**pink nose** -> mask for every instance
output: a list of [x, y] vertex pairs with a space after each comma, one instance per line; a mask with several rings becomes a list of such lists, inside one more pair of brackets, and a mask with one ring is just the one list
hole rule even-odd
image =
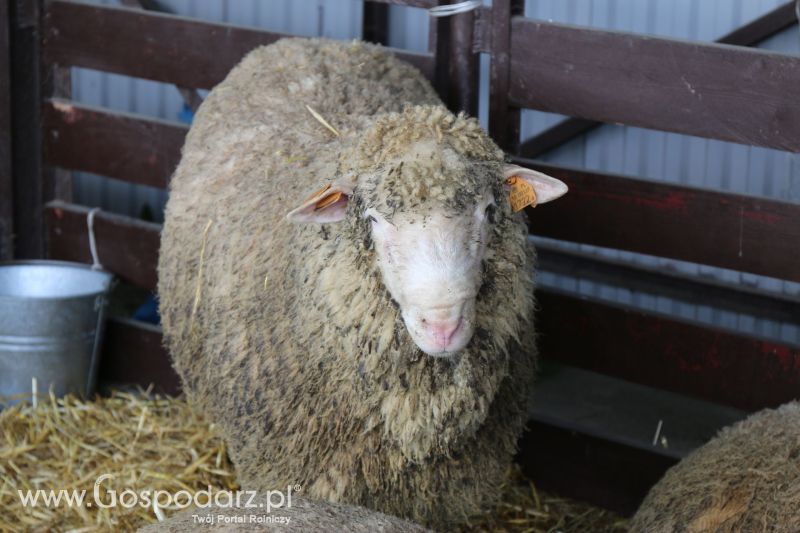
[[461, 320], [460, 318], [456, 320], [440, 321], [424, 321], [423, 326], [428, 336], [441, 348], [446, 348], [451, 342], [453, 337], [459, 329], [461, 325]]

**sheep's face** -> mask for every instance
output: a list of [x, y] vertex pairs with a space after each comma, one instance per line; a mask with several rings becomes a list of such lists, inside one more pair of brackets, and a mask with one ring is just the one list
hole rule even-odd
[[346, 219], [354, 230], [354, 243], [371, 245], [384, 284], [400, 311], [408, 333], [419, 348], [431, 356], [448, 357], [464, 349], [472, 338], [476, 322], [476, 301], [483, 282], [484, 261], [491, 252], [495, 226], [513, 215], [510, 208], [508, 178], [514, 175], [535, 189], [539, 204], [563, 195], [567, 187], [559, 181], [537, 172], [492, 161], [468, 160], [453, 150], [430, 143], [421, 143], [414, 146], [402, 157], [383, 165], [379, 171], [362, 175], [353, 180], [341, 180], [325, 187], [288, 215], [289, 220], [297, 222], [333, 222]]
[[468, 208], [460, 212], [454, 212], [442, 206], [424, 213], [397, 211], [391, 215], [378, 207], [369, 207], [362, 213], [368, 222], [377, 261], [384, 284], [399, 307], [406, 327], [412, 339], [421, 350], [432, 356], [448, 356], [458, 352], [468, 345], [474, 331], [477, 295], [482, 283], [482, 264], [485, 257], [496, 201], [490, 188], [478, 195]]

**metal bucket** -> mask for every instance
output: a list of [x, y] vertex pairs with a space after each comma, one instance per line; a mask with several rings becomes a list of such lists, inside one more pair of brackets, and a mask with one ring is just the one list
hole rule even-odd
[[56, 261], [18, 261], [0, 263], [0, 395], [5, 396], [32, 392], [32, 382], [35, 377], [38, 392], [47, 393], [51, 387], [57, 397], [71, 392], [87, 396], [93, 395], [108, 291], [113, 277], [109, 274], [82, 264]]

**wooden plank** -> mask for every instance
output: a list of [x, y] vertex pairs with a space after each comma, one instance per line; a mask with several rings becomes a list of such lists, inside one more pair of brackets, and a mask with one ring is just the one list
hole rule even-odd
[[103, 341], [98, 376], [100, 384], [117, 384], [136, 385], [146, 388], [152, 384], [157, 392], [175, 395], [179, 393], [181, 388], [179, 378], [173, 369], [167, 352], [162, 343], [161, 327], [129, 319], [113, 317], [107, 320]]
[[728, 312], [800, 326], [800, 297], [782, 293], [769, 293], [754, 287], [659, 268], [655, 266], [649, 267], [599, 256], [589, 253], [563, 249], [537, 242], [537, 266], [539, 271], [549, 272], [585, 281], [624, 288], [629, 291], [643, 294], [656, 295], [692, 305], [706, 306]]
[[537, 291], [537, 296], [540, 307], [537, 328], [540, 333], [540, 352], [544, 358], [655, 387], [750, 411], [779, 405], [800, 397], [800, 347], [747, 337], [722, 330], [640, 311], [632, 308], [582, 299], [551, 289]]
[[[560, 494], [587, 501], [624, 514], [631, 514], [649, 489], [661, 476], [667, 468], [715, 435], [718, 430], [745, 417], [745, 412], [655, 389], [567, 366], [545, 363], [540, 370], [529, 405], [529, 428], [521, 441], [517, 461], [539, 487], [556, 491]], [[653, 440], [660, 420], [661, 428], [659, 442], [654, 447]]]
[[798, 18], [796, 11], [796, 2], [792, 0], [784, 3], [763, 15], [717, 39], [717, 43], [745, 46], [754, 46], [766, 39], [787, 28], [797, 24]]
[[1, 1], [0, 6], [0, 260], [10, 260], [13, 256], [13, 186], [11, 141], [12, 137], [11, 110], [11, 56], [10, 17], [8, 1]]
[[510, 69], [513, 73], [508, 93], [510, 106], [526, 107], [604, 122], [620, 123], [796, 152], [800, 151], [800, 57], [726, 45], [694, 43], [619, 32], [604, 31], [543, 22], [516, 17], [512, 20]]
[[[762, 16], [734, 30], [715, 41], [719, 43], [743, 46], [754, 46], [765, 39], [797, 23], [797, 16], [795, 12], [795, 2], [791, 1], [783, 4]], [[585, 133], [602, 124], [599, 122], [577, 118], [568, 118], [556, 124], [523, 142], [520, 146], [518, 154], [524, 157], [535, 158], [548, 151], [576, 137]]]
[[[94, 218], [94, 229], [99, 259], [104, 268], [121, 278], [143, 288], [155, 290], [157, 282], [157, 275], [156, 271], [160, 238], [160, 225], [99, 211]], [[88, 263], [92, 262], [90, 251], [87, 224], [88, 208], [58, 201], [47, 203], [46, 213], [48, 225], [48, 256], [53, 259], [60, 259]]]
[[[531, 419], [656, 453], [677, 459], [681, 459], [716, 435], [719, 430], [746, 417], [747, 412], [577, 368], [546, 361], [540, 368], [528, 410]], [[653, 441], [657, 431], [660, 437], [654, 446]]]
[[[176, 84], [182, 87], [199, 88], [210, 88], [219, 83], [246, 53], [258, 46], [272, 43], [289, 35], [223, 24], [208, 23], [163, 13], [147, 12], [130, 8], [94, 5], [62, 0], [51, 0], [45, 17], [44, 60], [49, 63], [77, 66]], [[429, 80], [434, 76], [434, 59], [432, 55], [388, 49], [400, 58], [419, 68]]]
[[516, 158], [514, 162], [545, 172], [569, 184], [570, 192], [557, 202], [530, 211], [531, 230], [536, 235], [694, 262], [793, 281], [800, 281], [800, 254], [787, 253], [787, 243], [800, 242], [800, 205], [605, 174], [540, 164], [532, 161]]
[[180, 150], [189, 127], [182, 124], [86, 106], [63, 100], [50, 100], [45, 103], [43, 112], [45, 147], [45, 159], [48, 164], [70, 169], [90, 172], [148, 186], [165, 188], [173, 171], [180, 159]]

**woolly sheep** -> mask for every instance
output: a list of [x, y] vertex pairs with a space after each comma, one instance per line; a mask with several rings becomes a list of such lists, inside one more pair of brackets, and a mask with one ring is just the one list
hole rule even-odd
[[166, 341], [188, 397], [223, 429], [241, 482], [246, 489], [266, 490], [298, 483], [309, 498], [359, 505], [443, 528], [493, 505], [523, 426], [535, 356], [533, 322], [533, 254], [523, 216], [511, 212], [506, 181], [511, 174], [534, 189], [540, 204], [566, 192], [563, 183], [530, 170], [504, 165], [503, 154], [473, 119], [447, 112], [422, 74], [373, 45], [289, 38], [251, 52], [206, 99], [197, 114], [172, 181], [161, 245], [159, 292]]
[[631, 531], [646, 533], [756, 532], [793, 533], [800, 531], [800, 402], [793, 402], [772, 410], [764, 410], [728, 428], [723, 429], [720, 434], [669, 470], [661, 481], [652, 488], [631, 523]]
[[[234, 533], [255, 532], [276, 532], [329, 533], [333, 531], [345, 531], [353, 533], [423, 533], [427, 530], [416, 524], [394, 517], [370, 511], [363, 508], [293, 497], [291, 505], [285, 505], [280, 508], [265, 512], [265, 507], [242, 507], [216, 506], [187, 509], [163, 521], [139, 528], [138, 533], [192, 533], [199, 530]], [[267, 506], [270, 499], [263, 494], [248, 504], [252, 506]], [[279, 518], [283, 520], [272, 522], [267, 520]], [[210, 516], [214, 522], [206, 522]]]

